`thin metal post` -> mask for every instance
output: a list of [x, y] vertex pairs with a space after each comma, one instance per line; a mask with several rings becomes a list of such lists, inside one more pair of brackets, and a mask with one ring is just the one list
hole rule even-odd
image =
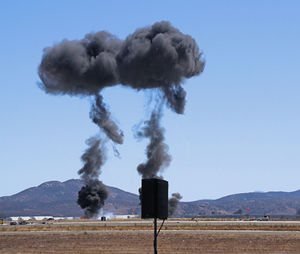
[[157, 254], [157, 218], [154, 218], [154, 254]]

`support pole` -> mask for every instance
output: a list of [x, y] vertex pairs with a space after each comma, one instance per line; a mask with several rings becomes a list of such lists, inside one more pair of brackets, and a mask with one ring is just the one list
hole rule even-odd
[[157, 218], [154, 218], [154, 254], [157, 254]]

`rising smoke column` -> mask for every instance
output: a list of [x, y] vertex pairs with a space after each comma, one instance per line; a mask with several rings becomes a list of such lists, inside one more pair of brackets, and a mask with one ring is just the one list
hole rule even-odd
[[82, 209], [85, 209], [85, 215], [87, 218], [91, 218], [97, 215], [100, 209], [100, 208], [104, 206], [104, 202], [108, 196], [108, 192], [105, 186], [98, 178], [101, 172], [100, 169], [104, 163], [106, 159], [105, 151], [105, 147], [103, 147], [103, 141], [98, 137], [92, 137], [86, 141], [86, 142], [89, 147], [82, 156], [81, 159], [84, 163], [84, 165], [78, 172], [85, 184], [81, 189], [78, 194], [78, 203]]
[[[104, 185], [98, 178], [101, 172], [100, 169], [103, 165], [106, 159], [105, 152], [104, 140], [94, 137], [87, 140], [88, 148], [81, 158], [84, 163], [84, 167], [78, 171], [78, 173], [85, 184], [78, 193], [78, 199], [77, 201], [81, 208], [85, 209], [85, 216], [88, 218], [96, 217], [98, 215], [99, 211], [104, 205], [104, 203], [108, 196], [108, 193]], [[105, 133], [107, 137], [115, 143], [119, 144], [123, 144], [123, 132], [119, 128], [115, 122], [111, 119], [111, 115], [103, 101], [103, 97], [99, 94], [95, 96], [95, 100], [91, 107], [90, 117], [95, 124]], [[114, 145], [114, 151], [119, 154]]]
[[160, 126], [160, 122], [162, 115], [162, 107], [163, 105], [161, 101], [160, 104], [152, 111], [150, 119], [147, 121], [145, 121], [145, 124], [141, 130], [137, 132], [137, 138], [149, 138], [150, 142], [147, 147], [146, 150], [147, 157], [147, 161], [138, 165], [137, 169], [140, 175], [141, 174], [143, 179], [158, 177], [158, 172], [168, 166], [171, 160], [171, 156], [168, 153], [168, 146], [164, 142], [164, 132], [165, 132], [164, 128]]
[[[165, 104], [173, 111], [179, 114], [183, 114], [186, 101], [186, 93], [182, 86], [181, 86], [185, 79], [199, 74], [203, 71], [205, 63], [194, 39], [188, 35], [182, 33], [168, 22], [157, 22], [151, 26], [137, 30], [132, 34], [128, 36], [122, 46], [120, 51], [117, 55], [117, 60], [120, 80], [122, 84], [130, 86], [136, 89], [141, 89], [156, 88], [163, 94], [158, 106], [152, 111], [150, 119], [145, 122], [145, 126], [137, 133], [137, 137], [149, 138], [150, 142], [146, 149], [147, 161], [138, 165], [137, 170], [144, 178], [162, 177], [157, 174], [163, 169], [169, 165], [171, 158], [168, 152], [168, 147], [164, 142], [164, 130], [160, 125], [163, 104]], [[179, 200], [180, 194], [175, 193], [170, 200], [171, 212], [173, 213]]]
[[[100, 170], [106, 160], [105, 151], [105, 141], [97, 137], [92, 137], [85, 142], [90, 146], [88, 148], [81, 158], [84, 163], [84, 167], [78, 171], [78, 173], [85, 184], [78, 193], [78, 199], [77, 201], [81, 208], [85, 209], [85, 216], [88, 218], [96, 217], [98, 215], [99, 211], [104, 205], [104, 203], [108, 196], [108, 193], [105, 186], [98, 178], [101, 172]], [[105, 133], [107, 137], [115, 143], [119, 144], [123, 144], [123, 132], [119, 128], [115, 122], [111, 119], [111, 115], [106, 106], [101, 95], [95, 95], [95, 100], [91, 107], [90, 117], [95, 124], [99, 126], [101, 130]], [[115, 151], [118, 155], [118, 152], [114, 146]]]
[[111, 114], [108, 110], [106, 105], [103, 101], [103, 99], [102, 95], [98, 94], [99, 95], [95, 95], [95, 100], [93, 104], [92, 105], [90, 113], [90, 117], [95, 124], [99, 126], [102, 130], [108, 137], [108, 138], [114, 142], [113, 145], [114, 155], [120, 158], [120, 155], [118, 150], [115, 145], [116, 144], [123, 144], [123, 139], [124, 135], [122, 131], [123, 130], [120, 130], [118, 126], [111, 118]]
[[[153, 110], [151, 116], [140, 133], [140, 137], [150, 138], [150, 142], [147, 148], [147, 162], [140, 164], [137, 171], [144, 177], [158, 177], [157, 173], [170, 164], [170, 157], [167, 152], [168, 148], [164, 141], [164, 130], [160, 124], [163, 104], [167, 105], [171, 110], [179, 114], [183, 114], [186, 101], [186, 93], [182, 86], [185, 79], [198, 75], [203, 71], [205, 62], [194, 39], [190, 36], [182, 33], [168, 22], [162, 21], [147, 27], [139, 29], [122, 41], [110, 33], [103, 31], [88, 34], [81, 40], [65, 40], [53, 46], [45, 49], [38, 71], [41, 81], [39, 85], [46, 93], [55, 94], [64, 94], [82, 96], [94, 96], [94, 102], [91, 109], [90, 117], [100, 128], [114, 144], [123, 144], [123, 133], [113, 121], [100, 93], [104, 88], [120, 84], [139, 90], [154, 88], [162, 95], [160, 105]], [[78, 201], [81, 205], [86, 200], [98, 200], [98, 205], [94, 206], [94, 202], [85, 202], [92, 205], [83, 205], [90, 216], [94, 216], [98, 210], [91, 207], [102, 207], [107, 196], [97, 189], [102, 189], [101, 183], [98, 178], [103, 163], [99, 163], [98, 171], [91, 170], [79, 171], [86, 184], [80, 192]], [[88, 141], [89, 147], [84, 155], [88, 158], [90, 156], [103, 156], [103, 143], [100, 139], [96, 142]], [[98, 198], [88, 193], [98, 193]], [[95, 172], [99, 172], [95, 178]]]
[[[164, 104], [165, 100], [163, 98], [159, 103], [157, 107], [152, 111], [150, 119], [143, 124], [145, 124], [140, 131], [137, 132], [137, 138], [149, 138], [150, 142], [146, 149], [147, 161], [138, 165], [137, 170], [142, 176], [143, 179], [152, 178], [164, 178], [160, 175], [158, 175], [163, 169], [169, 166], [172, 157], [168, 153], [168, 145], [164, 142], [165, 138], [164, 135], [165, 131], [163, 127], [161, 127], [160, 123], [162, 115], [162, 108]], [[177, 207], [178, 203], [183, 197], [178, 193], [173, 193], [171, 198], [169, 199], [168, 204], [169, 216], [173, 215]], [[141, 201], [141, 189], [139, 189], [140, 199]]]
[[[84, 39], [71, 41], [65, 40], [58, 44], [44, 50], [44, 54], [38, 71], [42, 82], [39, 86], [47, 93], [55, 94], [84, 95], [89, 95], [94, 96], [94, 101], [91, 107], [90, 116], [92, 120], [115, 144], [123, 144], [123, 133], [119, 129], [116, 123], [111, 119], [111, 115], [99, 92], [105, 87], [116, 85], [118, 82], [117, 65], [115, 57], [120, 48], [122, 41], [105, 31], [87, 34]], [[78, 204], [85, 210], [85, 214], [88, 218], [96, 216], [108, 196], [108, 193], [103, 183], [97, 179], [101, 172], [100, 168], [102, 167], [105, 161], [105, 150], [104, 141], [99, 138], [93, 137], [87, 140], [88, 148], [82, 156], [82, 160], [85, 165], [78, 172], [85, 184], [79, 192], [78, 199]], [[114, 145], [113, 148], [118, 153]]]
[[90, 117], [95, 124], [99, 126], [108, 137], [115, 143], [119, 144], [123, 144], [123, 137], [124, 135], [117, 125], [111, 118], [111, 114], [108, 110], [105, 103], [103, 102], [103, 98], [100, 94], [95, 96], [95, 101], [92, 105], [90, 113]]
[[146, 151], [148, 161], [138, 166], [138, 172], [145, 178], [156, 177], [159, 170], [169, 165], [170, 157], [167, 153], [168, 148], [164, 141], [164, 130], [160, 125], [163, 104], [165, 104], [178, 114], [183, 114], [186, 100], [186, 93], [181, 86], [185, 79], [200, 74], [204, 68], [205, 62], [194, 39], [190, 36], [182, 33], [168, 22], [164, 21], [155, 23], [151, 26], [139, 29], [125, 39], [116, 57], [120, 82], [123, 84], [139, 90], [142, 89], [156, 88], [162, 95], [160, 101], [154, 109], [149, 120], [145, 122], [145, 127], [136, 135], [140, 138], [143, 137], [151, 139]]

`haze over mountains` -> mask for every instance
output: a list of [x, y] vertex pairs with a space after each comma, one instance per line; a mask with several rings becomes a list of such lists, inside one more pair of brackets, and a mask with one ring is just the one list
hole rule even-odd
[[[300, 190], [292, 192], [268, 192], [264, 193], [258, 192], [246, 193], [230, 195], [216, 200], [201, 200], [190, 202], [180, 202], [177, 210], [174, 216], [179, 217], [213, 216], [222, 215], [243, 214], [258, 215], [295, 216], [297, 211], [300, 207]], [[80, 180], [73, 179], [64, 182], [54, 181], [46, 182], [38, 186], [27, 189], [14, 195], [8, 196], [0, 197], [0, 216], [21, 216], [42, 215], [65, 216], [82, 216], [83, 212], [76, 202], [79, 191], [84, 183]], [[119, 189], [107, 186], [110, 194], [105, 204], [103, 213], [124, 214], [140, 214], [139, 196]]]

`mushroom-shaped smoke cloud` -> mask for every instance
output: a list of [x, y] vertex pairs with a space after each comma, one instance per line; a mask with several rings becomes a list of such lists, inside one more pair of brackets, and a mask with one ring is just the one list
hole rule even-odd
[[[83, 96], [93, 96], [94, 100], [90, 114], [91, 119], [114, 144], [123, 144], [123, 133], [111, 118], [111, 114], [103, 101], [101, 91], [105, 88], [120, 84], [138, 90], [155, 88], [160, 99], [152, 112], [150, 120], [146, 121], [144, 126], [137, 136], [151, 139], [147, 149], [147, 161], [138, 166], [138, 171], [144, 178], [157, 177], [160, 170], [169, 165], [171, 158], [167, 153], [168, 147], [164, 142], [164, 131], [160, 123], [164, 103], [175, 112], [183, 115], [186, 99], [186, 93], [182, 86], [185, 79], [199, 74], [203, 71], [205, 62], [195, 40], [190, 36], [182, 33], [168, 22], [163, 21], [144, 28], [138, 29], [123, 41], [105, 31], [87, 34], [82, 40], [65, 40], [51, 47], [45, 48], [41, 63], [38, 70], [41, 81], [39, 85], [46, 93], [55, 94], [63, 94]], [[79, 172], [86, 185], [80, 192], [78, 201], [89, 217], [95, 216], [103, 205], [107, 195], [104, 185], [98, 179], [100, 169], [104, 162], [102, 158], [105, 139], [93, 138], [87, 141], [89, 146], [82, 159], [86, 165]], [[90, 165], [94, 155], [97, 165]]]

